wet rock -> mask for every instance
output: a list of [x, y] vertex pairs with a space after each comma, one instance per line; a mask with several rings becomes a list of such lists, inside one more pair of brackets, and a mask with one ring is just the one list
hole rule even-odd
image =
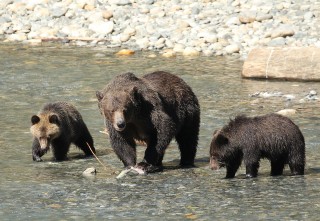
[[123, 49], [121, 50], [115, 54], [119, 55], [132, 55], [136, 52], [135, 51], [128, 49]]
[[275, 113], [285, 116], [288, 116], [296, 114], [296, 110], [294, 109], [284, 109], [282, 110], [281, 110]]
[[97, 168], [91, 167], [89, 168], [87, 168], [82, 174], [83, 176], [87, 177], [90, 176], [88, 177], [92, 176], [95, 176], [97, 172], [96, 169]]
[[165, 51], [162, 53], [163, 58], [164, 57], [168, 57], [166, 58], [175, 57], [176, 56], [176, 52], [175, 51], [171, 49], [170, 51], [170, 49]]
[[304, 99], [309, 100], [318, 100], [317, 93], [315, 90], [311, 90]]
[[183, 50], [183, 55], [186, 56], [199, 56], [200, 54], [200, 52], [194, 48], [190, 47], [188, 47]]

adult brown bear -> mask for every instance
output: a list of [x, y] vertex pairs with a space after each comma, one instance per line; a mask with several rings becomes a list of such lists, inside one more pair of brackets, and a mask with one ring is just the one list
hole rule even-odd
[[243, 159], [246, 169], [246, 175], [248, 178], [257, 176], [260, 158], [265, 158], [271, 161], [271, 175], [282, 175], [285, 164], [289, 164], [292, 175], [303, 175], [305, 164], [305, 144], [304, 137], [299, 128], [287, 117], [276, 114], [269, 114], [262, 116], [250, 118], [243, 116], [238, 116], [227, 125], [221, 129], [214, 132], [210, 148], [210, 164], [212, 169], [216, 169], [219, 167], [226, 167], [227, 171], [226, 178], [233, 178]]
[[31, 118], [32, 125], [30, 129], [31, 132], [34, 137], [32, 148], [33, 161], [42, 161], [41, 158], [51, 147], [55, 160], [59, 161], [67, 159], [67, 155], [71, 143], [73, 143], [77, 146], [88, 156], [93, 155], [88, 146], [89, 144], [94, 153], [95, 149], [93, 144], [93, 140], [89, 131], [80, 114], [73, 105], [65, 102], [57, 102], [55, 103], [50, 103], [45, 105], [37, 115], [33, 115]]
[[[190, 87], [180, 78], [169, 73], [160, 71], [148, 74], [140, 78], [131, 73], [122, 74], [116, 77], [101, 91], [97, 91], [96, 95], [98, 100], [99, 110], [104, 117], [107, 130], [109, 131], [111, 144], [115, 152], [123, 163], [125, 167], [133, 167], [141, 169], [145, 172], [154, 172], [162, 170], [162, 161], [167, 147], [173, 138], [175, 138], [179, 146], [181, 156], [180, 165], [184, 167], [193, 166], [197, 148], [200, 119], [200, 110], [197, 98]], [[136, 159], [136, 140], [144, 141], [147, 145], [143, 161], [137, 164]]]

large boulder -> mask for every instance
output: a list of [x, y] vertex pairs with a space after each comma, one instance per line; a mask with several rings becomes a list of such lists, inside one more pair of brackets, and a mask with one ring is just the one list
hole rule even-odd
[[320, 81], [320, 48], [314, 47], [272, 47], [268, 48], [258, 48], [254, 49], [249, 53], [247, 58], [243, 65], [242, 76], [244, 78], [254, 78], [295, 80], [306, 81]]

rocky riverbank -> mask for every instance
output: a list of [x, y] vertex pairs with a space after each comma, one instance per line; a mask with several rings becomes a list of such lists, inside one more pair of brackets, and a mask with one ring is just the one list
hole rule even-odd
[[198, 55], [202, 54], [208, 56], [232, 54], [239, 54], [244, 58], [252, 48], [263, 46], [313, 46], [320, 47], [320, 2], [316, 0], [302, 0], [268, 1], [256, 0], [252, 1], [240, 0], [204, 0], [198, 1], [188, 0], [76, 0], [0, 0], [0, 38], [4, 41], [15, 41], [31, 43], [40, 43], [44, 41], [59, 41], [84, 46], [96, 46], [103, 45], [108, 47], [127, 48], [134, 50], [150, 50], [171, 55], [179, 54], [190, 55]]

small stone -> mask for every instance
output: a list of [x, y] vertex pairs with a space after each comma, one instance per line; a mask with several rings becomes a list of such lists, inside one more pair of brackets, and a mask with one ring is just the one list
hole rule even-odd
[[130, 39], [130, 35], [126, 34], [121, 34], [120, 39], [121, 42], [125, 42], [129, 40]]
[[178, 44], [180, 43], [176, 44], [175, 44], [173, 48], [173, 52], [174, 51], [178, 53], [183, 53], [183, 52], [185, 48], [186, 47], [182, 44]]
[[111, 11], [106, 10], [102, 12], [102, 14], [103, 18], [108, 20], [109, 19], [112, 17], [113, 17], [113, 12]]
[[286, 25], [283, 26], [278, 28], [274, 30], [271, 34], [271, 38], [273, 39], [278, 37], [282, 37], [293, 36], [295, 34], [294, 30], [290, 27]]
[[200, 54], [201, 53], [197, 50], [191, 47], [188, 47], [184, 49], [183, 54], [185, 56], [199, 56]]
[[123, 49], [119, 51], [115, 54], [118, 55], [131, 55], [135, 54], [135, 51], [128, 49]]
[[124, 31], [124, 34], [126, 34], [130, 36], [132, 36], [136, 34], [136, 30], [135, 29], [131, 27], [127, 27]]
[[240, 49], [238, 45], [236, 44], [230, 44], [232, 45], [228, 45], [225, 49], [226, 53], [228, 54], [239, 53]]
[[65, 15], [68, 9], [67, 7], [55, 7], [57, 8], [53, 8], [51, 11], [51, 14], [53, 18], [58, 18]]
[[89, 26], [89, 29], [95, 32], [95, 33], [105, 35], [111, 33], [113, 31], [114, 25], [112, 21], [105, 22], [103, 21], [98, 21], [93, 23], [92, 22]]
[[288, 116], [296, 114], [296, 110], [294, 109], [284, 109], [282, 110], [281, 110], [275, 113], [285, 116]]
[[14, 33], [16, 34], [12, 34], [7, 37], [8, 40], [11, 41], [22, 41], [27, 40], [27, 37], [25, 33]]
[[240, 22], [245, 24], [247, 23], [251, 23], [255, 21], [256, 19], [256, 12], [254, 11], [248, 11], [241, 13], [239, 16], [239, 20]]
[[270, 14], [268, 14], [258, 13], [256, 19], [255, 20], [259, 22], [262, 22], [264, 20], [268, 20], [273, 18], [274, 17]]
[[162, 53], [162, 56], [167, 58], [174, 57], [176, 56], [176, 52], [174, 50], [170, 49], [163, 52], [165, 53]]
[[285, 45], [285, 39], [282, 37], [279, 37], [275, 38], [268, 42], [268, 46], [270, 47], [274, 47], [283, 46]]
[[148, 38], [144, 38], [140, 39], [137, 39], [136, 42], [137, 46], [138, 45], [140, 49], [147, 49], [149, 45], [149, 41]]
[[92, 176], [96, 175], [97, 171], [96, 173], [96, 168], [92, 167], [88, 168], [81, 174], [84, 176]]

